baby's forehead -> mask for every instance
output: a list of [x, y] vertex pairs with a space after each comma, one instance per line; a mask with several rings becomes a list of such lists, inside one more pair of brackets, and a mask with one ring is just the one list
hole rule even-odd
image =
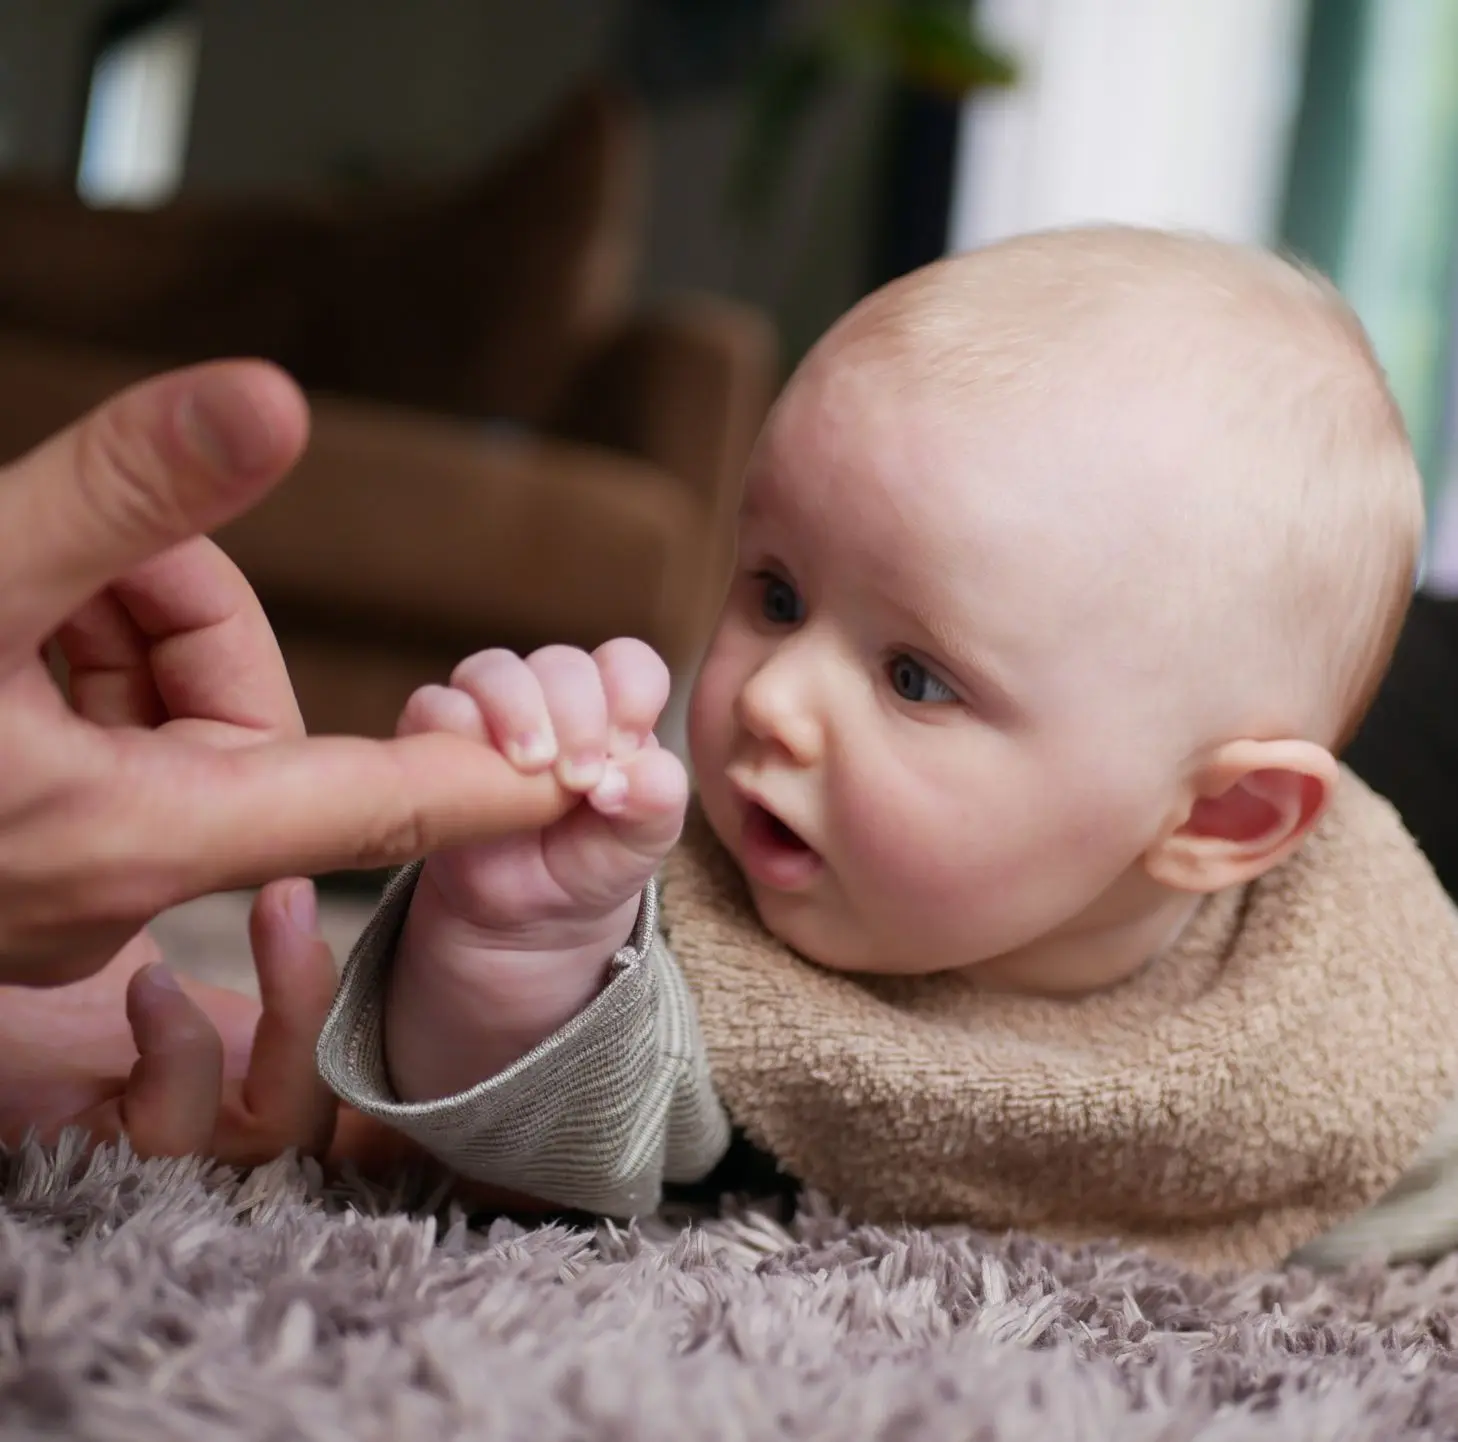
[[[917, 500], [930, 490], [943, 510], [976, 510], [1010, 486], [1073, 515], [1111, 505], [1162, 513], [1177, 523], [1188, 500], [1247, 485], [1284, 455], [1289, 474], [1305, 468], [1350, 400], [1381, 411], [1381, 391], [1364, 337], [1327, 287], [1274, 255], [1210, 241], [1116, 230], [1036, 236], [939, 262], [881, 289], [834, 326], [791, 379], [767, 435], [775, 484], [805, 486], [817, 500], [829, 475], [839, 500], [912, 488], [898, 519], [928, 521]], [[1271, 485], [1263, 483], [1257, 506], [1274, 503]]]
[[948, 258], [902, 278], [868, 297], [826, 336], [817, 359], [853, 366], [895, 365], [908, 385], [918, 379], [965, 387], [1054, 383], [1111, 367], [1155, 390], [1177, 384], [1183, 375], [1237, 368], [1253, 349], [1272, 344], [1310, 353], [1339, 339], [1338, 351], [1356, 359], [1346, 309], [1323, 282], [1269, 252], [1199, 238], [1114, 228], [1035, 235]]
[[[1242, 446], [1232, 431], [1201, 415], [1210, 397], [1191, 367], [1135, 353], [1116, 333], [1103, 355], [1093, 346], [1043, 357], [1024, 339], [1003, 352], [983, 344], [974, 355], [942, 356], [937, 339], [921, 327], [904, 344], [827, 347], [788, 388], [745, 483], [747, 518], [772, 516], [793, 525], [803, 544], [820, 554], [842, 553], [876, 575], [909, 571], [914, 579], [990, 577], [1003, 589], [1039, 588], [1048, 597], [1107, 581], [1113, 567], [1151, 580], [1189, 554], [1192, 528], [1213, 544], [1216, 532], [1205, 512], [1220, 505], [1227, 460]], [[917, 363], [907, 346], [927, 346], [936, 364]], [[1145, 589], [1121, 582], [1119, 594]]]
[[913, 386], [887, 390], [871, 372], [854, 369], [807, 380], [805, 390], [783, 402], [746, 477], [742, 517], [755, 542], [788, 546], [796, 559], [834, 567], [842, 578], [932, 602], [992, 586], [1005, 593], [1034, 586], [1051, 596], [1086, 563], [1117, 554], [1133, 560], [1141, 540], [1157, 532], [1152, 516], [1128, 515], [1134, 498], [1111, 505], [1109, 491], [1126, 491], [1113, 456], [1082, 457], [1077, 437], [1066, 428], [1037, 425], [1037, 412], [1019, 405], [967, 397], [949, 407], [945, 397]]
[[[921, 485], [941, 474], [984, 471], [994, 455], [1003, 466], [1015, 459], [1030, 472], [1018, 484], [1065, 485], [1091, 493], [1113, 484], [1125, 504], [1165, 505], [1170, 488], [1241, 486], [1283, 449], [1288, 460], [1321, 445], [1348, 401], [1381, 409], [1381, 388], [1359, 327], [1309, 278], [1274, 257], [1229, 256], [1220, 248], [1216, 261], [1139, 269], [1123, 261], [1097, 266], [972, 259], [933, 267], [873, 296], [830, 332], [793, 379], [784, 398], [779, 444], [790, 451], [820, 452], [849, 446], [899, 450], [908, 462], [891, 473], [920, 472]], [[1140, 479], [1156, 489], [1140, 497]]]

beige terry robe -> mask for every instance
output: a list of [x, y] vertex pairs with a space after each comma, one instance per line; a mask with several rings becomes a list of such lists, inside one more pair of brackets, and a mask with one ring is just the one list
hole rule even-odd
[[660, 878], [662, 922], [653, 888], [601, 994], [577, 1017], [511, 1068], [456, 1097], [414, 1106], [394, 1098], [385, 1064], [381, 1012], [386, 977], [417, 873], [402, 872], [350, 961], [318, 1052], [323, 1075], [346, 1101], [404, 1130], [451, 1167], [478, 1179], [564, 1205], [624, 1216], [651, 1210], [666, 1183], [704, 1177], [727, 1149], [731, 1121], [795, 1177], [870, 1220], [967, 1223], [1073, 1241], [1109, 1237], [1204, 1268], [1271, 1265], [1293, 1254], [1320, 1264], [1370, 1252], [1419, 1256], [1458, 1241], [1458, 921], [1451, 904], [1390, 807], [1345, 771], [1330, 812], [1295, 858], [1249, 887], [1208, 899], [1176, 942], [1127, 983], [1084, 998], [1058, 1000], [984, 993], [955, 972], [893, 978], [833, 973], [797, 956], [760, 926], [738, 873], [697, 812]]

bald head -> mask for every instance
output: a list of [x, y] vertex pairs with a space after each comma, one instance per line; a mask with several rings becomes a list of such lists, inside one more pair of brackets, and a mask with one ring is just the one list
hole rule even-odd
[[1171, 662], [1196, 663], [1190, 691], [1209, 689], [1222, 727], [1291, 731], [1336, 747], [1354, 730], [1386, 668], [1414, 580], [1422, 522], [1421, 485], [1403, 423], [1361, 325], [1329, 283], [1269, 253], [1193, 236], [1109, 227], [1058, 231], [1014, 239], [926, 267], [876, 292], [833, 328], [805, 365], [805, 381], [845, 368], [879, 376], [883, 394], [913, 393], [936, 402], [951, 427], [966, 422], [968, 466], [975, 469], [975, 421], [990, 414], [1057, 443], [1058, 458], [1017, 481], [1048, 517], [1088, 521], [1119, 568], [1118, 589], [1135, 612], [1128, 624], [1161, 631]]

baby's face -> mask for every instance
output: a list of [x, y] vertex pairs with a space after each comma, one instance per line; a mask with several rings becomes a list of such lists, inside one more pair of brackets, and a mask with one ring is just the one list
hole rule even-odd
[[1122, 578], [1139, 567], [1140, 526], [1126, 527], [1092, 499], [1104, 488], [1063, 485], [1070, 468], [1091, 465], [1070, 408], [1040, 424], [1005, 407], [920, 394], [882, 366], [837, 363], [833, 353], [793, 381], [768, 425], [747, 477], [734, 582], [692, 698], [690, 747], [707, 819], [745, 874], [760, 916], [771, 931], [814, 961], [846, 971], [925, 972], [1007, 961], [1040, 940], [1126, 924], [1151, 898], [1140, 858], [1168, 821], [1171, 779], [1183, 758], [1148, 614]]

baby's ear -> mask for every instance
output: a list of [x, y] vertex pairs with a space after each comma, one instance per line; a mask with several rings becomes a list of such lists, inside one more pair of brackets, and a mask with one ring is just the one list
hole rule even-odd
[[1210, 893], [1250, 882], [1295, 853], [1327, 808], [1338, 781], [1338, 765], [1329, 750], [1305, 741], [1239, 741], [1222, 746], [1197, 772], [1186, 791], [1187, 808], [1170, 831], [1145, 854], [1144, 863], [1149, 876], [1161, 885], [1187, 892]]

